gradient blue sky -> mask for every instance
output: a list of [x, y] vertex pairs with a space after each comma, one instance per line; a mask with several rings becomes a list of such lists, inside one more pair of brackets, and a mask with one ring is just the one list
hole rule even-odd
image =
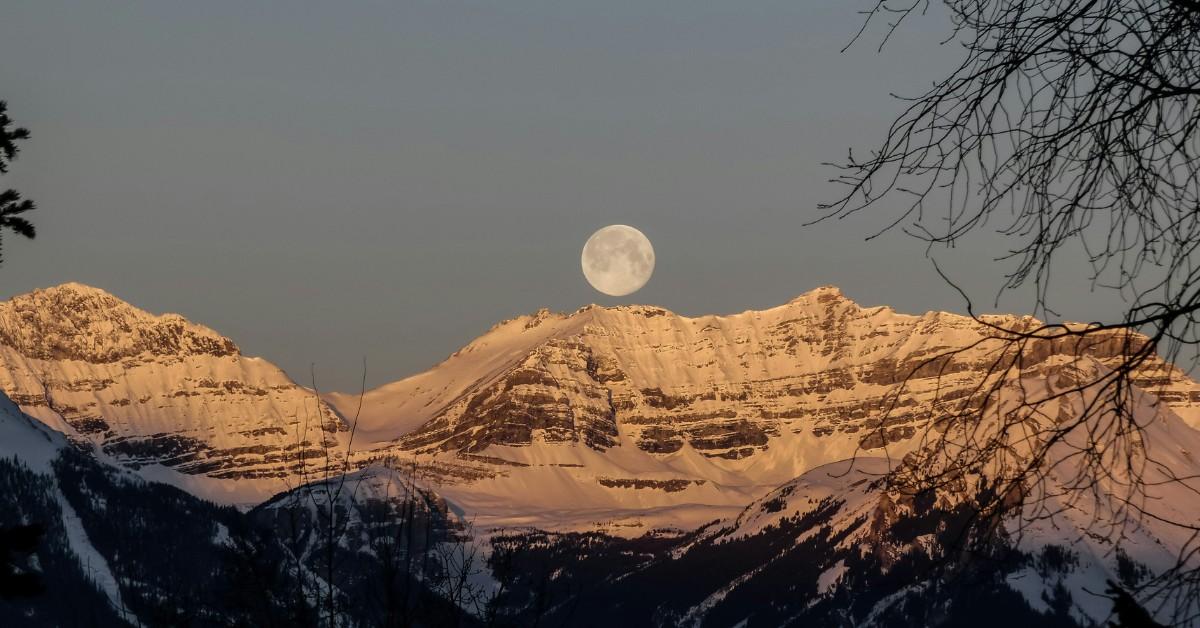
[[[955, 44], [939, 45], [948, 23], [937, 13], [910, 23], [880, 55], [877, 32], [844, 54], [868, 1], [743, 0], [739, 2], [656, 1], [130, 2], [8, 1], [0, 12], [0, 91], [14, 117], [34, 133], [4, 183], [37, 200], [39, 239], [28, 244], [6, 237], [0, 298], [73, 279], [98, 286], [153, 312], [176, 311], [232, 337], [248, 353], [267, 357], [304, 382], [314, 361], [322, 388], [354, 389], [365, 356], [371, 385], [396, 379], [434, 364], [499, 320], [540, 308], [571, 310], [588, 303], [651, 302], [690, 316], [770, 307], [819, 285], [835, 284], [862, 304], [891, 304], [901, 311], [962, 310], [964, 304], [932, 271], [921, 245], [898, 234], [864, 242], [884, 218], [878, 214], [806, 228], [818, 205], [839, 193], [824, 162], [840, 159], [849, 147], [868, 148], [902, 106], [889, 93], [915, 94], [959, 59]], [[592, 231], [611, 222], [635, 225], [654, 241], [657, 273], [640, 293], [616, 300], [591, 290], [579, 269], [579, 250]], [[948, 263], [955, 277], [989, 298], [1002, 269], [974, 249]], [[1089, 319], [1113, 303], [1075, 282], [1059, 296], [1064, 315]]]

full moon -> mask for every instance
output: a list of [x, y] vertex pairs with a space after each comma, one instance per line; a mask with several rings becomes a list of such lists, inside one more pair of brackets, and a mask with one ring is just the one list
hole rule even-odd
[[581, 258], [582, 269], [587, 281], [597, 290], [610, 296], [622, 296], [630, 294], [642, 288], [652, 275], [655, 264], [655, 254], [649, 239], [637, 229], [624, 225], [611, 225], [599, 229], [589, 238], [584, 246]]

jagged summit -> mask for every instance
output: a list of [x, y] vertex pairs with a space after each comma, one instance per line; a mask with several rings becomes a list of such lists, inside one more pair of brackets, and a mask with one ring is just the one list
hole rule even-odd
[[824, 285], [802, 293], [780, 305], [760, 310], [746, 310], [741, 312], [725, 314], [704, 314], [696, 316], [684, 316], [661, 306], [635, 303], [612, 305], [603, 305], [595, 303], [586, 304], [570, 312], [554, 311], [544, 307], [534, 312], [506, 319], [492, 326], [487, 332], [495, 331], [513, 323], [519, 322], [527, 328], [536, 326], [547, 320], [586, 319], [590, 320], [606, 314], [631, 314], [645, 317], [668, 316], [691, 320], [735, 317], [760, 313], [793, 306], [836, 305], [858, 308], [863, 307], [848, 297], [835, 285]]
[[74, 293], [88, 295], [106, 296], [111, 297], [113, 296], [110, 292], [98, 287], [74, 281], [68, 281], [58, 285], [34, 289], [31, 293], [44, 293], [48, 294], [63, 293]]
[[822, 301], [849, 300], [837, 285], [828, 284], [814, 288], [799, 295], [789, 301], [789, 303], [793, 303], [813, 301]]
[[155, 315], [140, 309], [101, 289], [75, 282], [70, 282], [16, 296], [0, 305], [0, 344], [8, 346], [29, 358], [108, 363], [145, 354], [160, 356], [210, 355], [225, 356], [240, 354], [238, 347], [229, 339], [204, 326], [192, 323], [178, 314]]

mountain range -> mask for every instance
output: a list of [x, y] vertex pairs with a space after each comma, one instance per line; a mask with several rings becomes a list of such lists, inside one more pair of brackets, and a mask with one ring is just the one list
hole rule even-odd
[[[149, 314], [95, 287], [67, 283], [0, 302], [0, 389], [13, 403], [4, 407], [0, 452], [47, 481], [42, 501], [60, 505], [61, 549], [103, 567], [90, 578], [112, 617], [152, 624], [153, 598], [122, 577], [121, 554], [83, 542], [94, 503], [62, 486], [67, 467], [114, 479], [104, 485], [171, 488], [189, 510], [221, 513], [204, 543], [236, 546], [229, 529], [274, 529], [278, 538], [312, 535], [320, 523], [294, 524], [321, 511], [296, 506], [297, 489], [318, 486], [327, 507], [362, 523], [379, 503], [420, 517], [438, 544], [484, 542], [487, 566], [477, 575], [515, 626], [547, 616], [565, 624], [593, 625], [600, 615], [656, 625], [956, 625], [996, 606], [1043, 625], [1095, 625], [1107, 619], [1113, 603], [1101, 593], [1109, 580], [1132, 585], [1165, 569], [1188, 540], [1166, 526], [1145, 521], [1119, 541], [1094, 532], [1123, 519], [1117, 484], [1032, 526], [1011, 521], [983, 553], [1011, 549], [1002, 561], [970, 560], [955, 583], [933, 575], [932, 566], [946, 561], [958, 518], [971, 506], [970, 491], [937, 494], [921, 505], [878, 482], [893, 462], [920, 447], [939, 400], [960, 397], [979, 384], [996, 358], [988, 325], [1025, 330], [1039, 324], [1028, 317], [992, 315], [979, 319], [942, 312], [909, 315], [854, 303], [834, 287], [819, 287], [775, 308], [722, 316], [685, 317], [653, 306], [587, 306], [570, 313], [538, 312], [499, 323], [427, 371], [359, 394], [313, 392], [262, 358], [244, 356], [232, 340], [174, 314]], [[1200, 385], [1174, 366], [1155, 357], [1133, 374], [1148, 435], [1145, 446], [1162, 455], [1175, 477], [1200, 478]], [[1121, 355], [1123, 338], [1114, 332], [1081, 348], [1069, 338], [1039, 341], [1027, 349], [1022, 377], [1050, 390], [1063, 387], [1072, 370], [1104, 369]], [[1164, 516], [1200, 519], [1190, 480], [1151, 496]], [[440, 603], [466, 604], [422, 577], [421, 594]], [[337, 595], [362, 600], [368, 584], [352, 577]], [[208, 600], [205, 613], [230, 619], [250, 617]], [[305, 550], [267, 544], [281, 556], [317, 560]], [[1083, 416], [1081, 402], [1061, 405], [1061, 416]], [[376, 548], [361, 573], [385, 567]], [[349, 535], [369, 544], [371, 525]], [[63, 576], [82, 591], [90, 579]], [[365, 560], [350, 550], [343, 563]], [[476, 608], [469, 622], [488, 615]]]

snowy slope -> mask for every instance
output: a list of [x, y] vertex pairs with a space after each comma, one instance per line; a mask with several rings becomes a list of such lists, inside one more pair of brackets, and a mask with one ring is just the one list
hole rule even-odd
[[38, 473], [50, 473], [52, 461], [58, 456], [58, 452], [67, 445], [66, 438], [60, 433], [50, 429], [42, 423], [26, 415], [5, 395], [0, 392], [0, 458], [16, 458], [31, 470]]
[[[120, 590], [106, 559], [91, 542], [80, 520], [59, 487], [52, 464], [62, 450], [69, 446], [65, 437], [26, 415], [4, 394], [0, 393], [0, 458], [15, 459], [33, 472], [50, 478], [51, 496], [61, 510], [63, 517], [61, 521], [70, 551], [74, 553], [78, 563], [98, 589], [104, 593], [113, 609], [124, 609]], [[136, 623], [136, 617], [126, 617], [132, 625]]]
[[330, 392], [324, 396], [347, 417], [359, 416], [358, 431], [368, 441], [383, 441], [410, 432], [446, 409], [447, 405], [471, 391], [492, 382], [539, 345], [556, 336], [578, 333], [583, 320], [565, 318], [543, 309], [533, 315], [522, 316], [499, 323], [482, 336], [457, 351], [444, 361], [428, 371], [369, 391], [362, 399], [362, 409], [358, 411], [360, 394]]

